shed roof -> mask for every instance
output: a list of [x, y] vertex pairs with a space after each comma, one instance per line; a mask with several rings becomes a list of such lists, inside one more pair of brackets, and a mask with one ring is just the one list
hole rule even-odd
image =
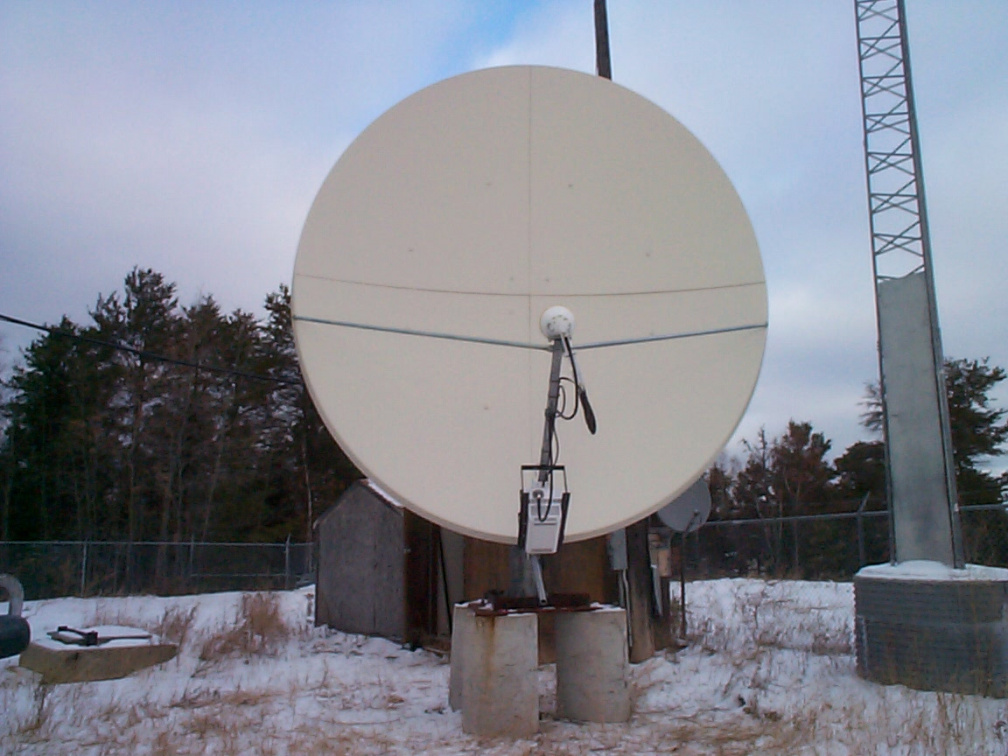
[[320, 515], [316, 518], [313, 524], [313, 530], [317, 529], [324, 520], [338, 509], [341, 504], [353, 492], [362, 488], [377, 501], [398, 511], [402, 511], [403, 507], [399, 502], [370, 479], [362, 478], [356, 481], [347, 489], [341, 495], [334, 505], [330, 506]]

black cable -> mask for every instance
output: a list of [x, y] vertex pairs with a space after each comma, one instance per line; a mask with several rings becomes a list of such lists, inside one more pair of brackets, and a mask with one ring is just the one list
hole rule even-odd
[[587, 393], [581, 385], [572, 349], [569, 338], [565, 336], [563, 339], [568, 355], [571, 364], [576, 395], [576, 407], [572, 416], [577, 413], [577, 401], [584, 405], [584, 417], [589, 431], [593, 436], [596, 432], [597, 424], [594, 412], [588, 399]]
[[120, 343], [107, 341], [74, 333], [54, 327], [34, 323], [5, 315], [0, 313], [0, 319], [7, 322], [45, 332], [53, 336], [104, 347], [128, 353], [146, 360], [155, 361], [185, 367], [189, 367], [207, 372], [287, 385], [301, 385], [301, 381], [261, 375], [224, 367], [202, 364], [165, 356], [128, 346]]
[[570, 361], [573, 378], [561, 377], [561, 381], [567, 380], [573, 383], [574, 387], [574, 408], [569, 416], [561, 416], [566, 420], [573, 419], [578, 413], [580, 404], [580, 400], [582, 393], [579, 377], [570, 342], [569, 337], [563, 337], [563, 341]]
[[565, 415], [565, 411], [567, 403], [566, 391], [562, 383], [562, 377], [561, 382], [558, 387], [558, 400], [559, 402], [557, 411], [557, 415], [562, 419], [570, 419]]
[[565, 336], [564, 335], [563, 340], [571, 365], [573, 376], [573, 382], [578, 390], [580, 387], [580, 382], [576, 365], [569, 337]]
[[537, 517], [539, 522], [542, 523], [548, 519], [551, 511], [554, 498], [554, 470], [550, 469], [548, 473], [549, 477], [549, 489], [548, 502], [545, 514], [543, 514], [541, 504], [542, 498], [537, 499]]
[[[558, 413], [561, 419], [566, 420], [571, 420], [576, 416], [579, 410], [579, 391], [577, 385], [574, 380], [563, 375], [560, 379], [560, 388], [563, 395], [564, 401], [562, 408]], [[566, 409], [567, 399], [566, 391], [563, 382], [565, 381], [574, 384], [574, 406], [569, 416], [563, 412]]]
[[545, 517], [540, 521], [545, 521], [549, 516], [552, 508], [554, 497], [553, 498], [554, 488], [554, 470], [550, 470], [549, 477], [549, 501]]

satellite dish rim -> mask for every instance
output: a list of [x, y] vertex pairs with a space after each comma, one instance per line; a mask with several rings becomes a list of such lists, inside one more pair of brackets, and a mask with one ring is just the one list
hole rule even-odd
[[[301, 309], [305, 308], [303, 283], [308, 276], [302, 269], [302, 252], [316, 208], [330, 179], [338, 174], [344, 157], [355, 145], [362, 149], [367, 147], [363, 140], [371, 128], [391, 115], [397, 108], [430, 90], [469, 78], [476, 79], [486, 74], [503, 75], [511, 72], [520, 76], [527, 71], [530, 79], [535, 75], [567, 77], [603, 81], [585, 74], [552, 67], [534, 66], [509, 66], [467, 73], [439, 82], [412, 95], [384, 113], [354, 140], [331, 170], [313, 203], [300, 238], [292, 288], [292, 317], [294, 324], [296, 349], [308, 391], [329, 431], [343, 450], [359, 469], [406, 506], [443, 527], [487, 540], [513, 544], [517, 527], [517, 504], [503, 496], [517, 493], [517, 472], [513, 473], [516, 481], [492, 506], [504, 509], [512, 529], [480, 530], [481, 524], [472, 520], [460, 522], [455, 512], [446, 512], [430, 505], [430, 499], [402, 487], [402, 481], [389, 471], [386, 459], [376, 459], [366, 450], [362, 453], [354, 436], [356, 427], [345, 433], [340, 421], [333, 418], [325, 408], [332, 401], [330, 376], [324, 376], [316, 369], [318, 340], [310, 341], [306, 334], [310, 326]], [[750, 284], [758, 289], [755, 322], [745, 327], [756, 330], [756, 335], [746, 336], [750, 358], [744, 369], [748, 379], [743, 392], [736, 389], [731, 401], [740, 408], [731, 422], [720, 421], [717, 434], [711, 434], [704, 440], [703, 469], [707, 469], [736, 430], [753, 395], [765, 355], [766, 329], [766, 284], [753, 229], [737, 195], [721, 168], [691, 132], [649, 100], [618, 84], [606, 81], [601, 87], [615, 87], [623, 98], [633, 98], [646, 104], [646, 108], [659, 112], [662, 119], [690, 137], [701, 157], [716, 169], [742, 214], [736, 216], [742, 236], [751, 239], [750, 249], [760, 276]], [[624, 509], [621, 517], [614, 518], [611, 512], [593, 525], [568, 530], [567, 541], [578, 541], [601, 535], [643, 518], [671, 502], [689, 486], [688, 481], [677, 485], [670, 485], [655, 499], [648, 495], [649, 504], [629, 506]], [[547, 293], [527, 291], [519, 295], [535, 301], [547, 299], [563, 306], [563, 297]], [[594, 403], [604, 419], [606, 409], [597, 405], [597, 382], [589, 369], [587, 377], [592, 386]], [[573, 518], [578, 514], [579, 495], [584, 495], [575, 481], [571, 509]], [[635, 346], [598, 348], [599, 353], [639, 349]], [[537, 404], [543, 387], [538, 383], [534, 390]], [[584, 319], [574, 306], [580, 330]], [[695, 468], [700, 460], [699, 454], [691, 463]], [[542, 336], [536, 333], [537, 342], [542, 345]], [[572, 469], [572, 477], [577, 481], [578, 473]], [[579, 352], [586, 360], [590, 352]], [[534, 462], [530, 455], [523, 462]], [[660, 347], [642, 347], [654, 351]], [[530, 385], [540, 379], [532, 377]]]

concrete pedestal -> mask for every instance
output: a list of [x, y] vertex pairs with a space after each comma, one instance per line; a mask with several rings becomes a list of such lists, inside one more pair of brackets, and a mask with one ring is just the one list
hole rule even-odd
[[452, 708], [461, 708], [463, 730], [467, 733], [482, 736], [530, 737], [538, 732], [539, 706], [536, 672], [538, 661], [538, 620], [534, 613], [479, 617], [469, 605], [457, 605], [454, 614], [450, 690], [449, 697]]
[[630, 701], [628, 679], [629, 670], [626, 615], [625, 610], [618, 608], [605, 608], [586, 612], [561, 613], [556, 615], [556, 696], [558, 717], [579, 721], [596, 722], [627, 722], [630, 716]]
[[998, 696], [1008, 696], [1008, 570], [972, 565], [957, 571], [936, 562], [910, 561], [894, 565], [879, 565], [863, 568], [854, 578], [856, 623], [855, 628], [858, 673], [866, 679], [885, 684], [903, 684], [917, 689]]
[[465, 657], [471, 648], [470, 639], [474, 631], [475, 615], [471, 607], [467, 604], [456, 604], [453, 608], [452, 636], [450, 658], [449, 705], [454, 712], [462, 709], [462, 699], [463, 673], [466, 663]]

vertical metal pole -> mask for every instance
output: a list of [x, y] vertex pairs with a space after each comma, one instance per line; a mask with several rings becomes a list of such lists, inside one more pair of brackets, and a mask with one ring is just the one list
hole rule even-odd
[[560, 377], [564, 347], [562, 339], [553, 340], [551, 368], [541, 450], [540, 463], [541, 467], [538, 478], [540, 483], [545, 483], [551, 473], [547, 468], [553, 464], [553, 450], [555, 427], [560, 387]]
[[863, 521], [865, 508], [868, 500], [869, 494], [866, 493], [861, 502], [857, 511], [856, 524], [857, 522], [857, 534], [859, 559], [858, 568], [866, 564], [866, 560], [864, 536], [864, 528]]
[[686, 639], [687, 635], [686, 593], [685, 580], [686, 538], [686, 532], [681, 532], [680, 559], [680, 638]]
[[[551, 367], [546, 408], [544, 414], [544, 422], [538, 479], [539, 483], [546, 483], [552, 474], [553, 454], [555, 427], [560, 388], [560, 377], [564, 347], [562, 339], [553, 339]], [[529, 555], [516, 546], [511, 561], [515, 566], [520, 565], [521, 580], [523, 585], [530, 581], [534, 587], [539, 604], [543, 606], [548, 603], [548, 595], [544, 584], [542, 565], [539, 555]], [[516, 569], [512, 568], [511, 582], [514, 587], [519, 577]]]
[[285, 541], [284, 552], [285, 563], [284, 584], [285, 590], [290, 590], [291, 575], [290, 574], [291, 569], [290, 552], [290, 547], [291, 537], [289, 533]]
[[85, 597], [86, 578], [88, 555], [88, 542], [84, 540], [82, 547], [82, 556], [80, 576], [80, 596]]
[[793, 546], [794, 566], [795, 570], [798, 570], [800, 566], [799, 561], [799, 542], [798, 521], [796, 520], [792, 522], [793, 540]]

